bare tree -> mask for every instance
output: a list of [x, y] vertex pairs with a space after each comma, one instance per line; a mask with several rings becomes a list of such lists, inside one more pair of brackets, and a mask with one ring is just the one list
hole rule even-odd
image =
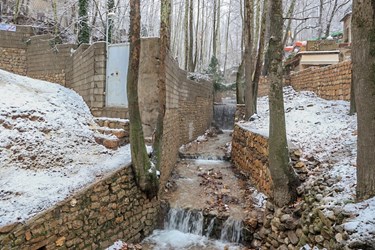
[[159, 182], [157, 177], [156, 168], [151, 162], [147, 153], [146, 147], [145, 145], [138, 99], [138, 81], [140, 53], [141, 46], [140, 45], [141, 17], [140, 12], [140, 0], [130, 0], [130, 30], [129, 34], [130, 46], [130, 61], [128, 70], [127, 87], [127, 91], [129, 107], [130, 133], [130, 140], [132, 163], [132, 167], [135, 177], [136, 182], [140, 189], [147, 194], [150, 198], [157, 195]]
[[292, 168], [289, 164], [289, 159], [286, 133], [283, 94], [282, 71], [282, 55], [283, 51], [282, 38], [283, 16], [282, 9], [282, 0], [271, 0], [271, 5], [270, 14], [272, 23], [270, 32], [271, 36], [269, 43], [270, 68], [269, 77], [270, 85], [269, 102], [270, 116], [269, 139], [269, 166], [273, 183], [273, 199], [276, 205], [283, 206], [293, 201], [297, 198], [296, 188], [300, 184]]
[[355, 99], [358, 118], [358, 139], [357, 143], [358, 147], [357, 160], [357, 200], [363, 200], [375, 196], [375, 156], [374, 152], [375, 146], [375, 83], [375, 2], [371, 0], [354, 0], [353, 7], [352, 27], [353, 41], [352, 62], [353, 60], [353, 77], [355, 93]]

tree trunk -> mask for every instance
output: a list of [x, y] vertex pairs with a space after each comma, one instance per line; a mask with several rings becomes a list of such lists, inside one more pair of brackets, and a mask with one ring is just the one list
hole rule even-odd
[[158, 181], [156, 173], [156, 168], [152, 165], [147, 153], [146, 147], [145, 145], [138, 99], [138, 80], [140, 56], [140, 8], [140, 0], [130, 0], [130, 28], [129, 32], [130, 48], [130, 61], [128, 70], [127, 87], [127, 92], [129, 105], [130, 135], [130, 140], [132, 163], [132, 168], [135, 175], [135, 179], [137, 184], [142, 191], [146, 193], [149, 198], [156, 196], [158, 191]]
[[245, 103], [244, 94], [245, 91], [243, 79], [244, 79], [244, 69], [245, 63], [243, 58], [238, 68], [238, 70], [236, 76], [236, 92], [237, 104], [243, 104]]
[[269, 102], [270, 116], [269, 139], [269, 165], [271, 176], [273, 183], [273, 200], [276, 205], [281, 207], [293, 201], [297, 198], [297, 194], [296, 189], [299, 183], [298, 179], [289, 163], [288, 148], [286, 134], [282, 79], [283, 75], [282, 62], [282, 55], [283, 51], [282, 42], [282, 30], [283, 25], [282, 10], [282, 0], [271, 0], [271, 36], [269, 44], [270, 58], [270, 68], [269, 77], [270, 85]]
[[[198, 44], [199, 30], [200, 12], [200, 0], [198, 0], [197, 7], [198, 8], [197, 11], [196, 29], [195, 46], [194, 60], [193, 61], [192, 70], [190, 71], [194, 72], [196, 68], [198, 57], [198, 51], [199, 53]], [[202, 28], [201, 33], [203, 29], [203, 20], [202, 22]]]
[[286, 29], [285, 33], [284, 34], [283, 41], [282, 43], [284, 48], [286, 45], [286, 43], [289, 36], [289, 33], [292, 21], [292, 18], [294, 11], [296, 0], [291, 0], [291, 2], [288, 10], [287, 17], [289, 18], [287, 22]]
[[214, 5], [213, 10], [213, 26], [212, 45], [212, 56], [216, 58], [217, 56], [217, 27], [216, 22], [219, 21], [215, 18], [217, 18], [217, 0], [213, 0]]
[[253, 92], [254, 112], [257, 113], [257, 103], [258, 91], [260, 76], [261, 76], [263, 60], [264, 56], [265, 42], [266, 22], [266, 20], [268, 0], [265, 0], [264, 3], [262, 17], [260, 27], [259, 48], [257, 58], [254, 75], [253, 86]]
[[[113, 23], [113, 22], [112, 18], [109, 18], [107, 23], [108, 25], [108, 37], [107, 39], [108, 43], [112, 43]], [[115, 6], [114, 0], [108, 0], [107, 5], [107, 14], [106, 18], [108, 18], [108, 13], [110, 12], [114, 12], [114, 4]]]
[[262, 71], [262, 76], [266, 76], [268, 75], [269, 63], [269, 49], [268, 49], [270, 37], [271, 21], [270, 11], [271, 7], [271, 1], [267, 1], [267, 10], [268, 10], [266, 14], [266, 21], [265, 40], [265, 48], [264, 59], [264, 63]]
[[166, 109], [166, 60], [169, 52], [170, 44], [170, 30], [171, 0], [161, 0], [160, 29], [160, 55], [159, 78], [158, 80], [159, 98], [158, 102], [159, 106], [158, 115], [156, 128], [155, 139], [153, 146], [154, 152], [152, 159], [156, 166], [159, 171], [162, 166], [163, 133], [164, 131], [164, 120]]
[[90, 39], [90, 29], [88, 23], [88, 1], [86, 0], [79, 0], [79, 9], [78, 13], [79, 19], [79, 24], [78, 43], [80, 44], [85, 43], [89, 43]]
[[245, 45], [245, 56], [244, 54], [245, 62], [245, 116], [245, 120], [247, 120], [254, 114], [253, 89], [253, 80], [252, 82], [253, 70], [252, 52], [253, 42], [252, 36], [253, 6], [253, 0], [249, 0], [245, 2], [245, 38], [246, 36]]
[[224, 77], [226, 74], [226, 70], [228, 54], [229, 33], [230, 25], [231, 9], [232, 0], [230, 0], [229, 5], [227, 23], [226, 32], [225, 47], [224, 64]]
[[374, 151], [375, 147], [375, 60], [375, 2], [371, 0], [354, 0], [353, 7], [352, 32], [353, 36], [352, 56], [353, 66], [353, 76], [356, 106], [358, 118], [357, 165], [357, 200], [363, 200], [375, 196], [375, 155]]
[[193, 4], [193, 0], [190, 0], [189, 7], [189, 55], [188, 62], [189, 60], [188, 67], [189, 71], [192, 72], [194, 71], [193, 67], [194, 67], [193, 57], [194, 39], [193, 24], [193, 20], [194, 14], [193, 16], [194, 11]]
[[353, 70], [352, 73], [350, 88], [350, 108], [349, 115], [354, 115], [356, 112], [355, 94], [355, 93], [353, 77]]
[[188, 71], [189, 69], [189, 49], [190, 51], [189, 44], [189, 0], [185, 0], [185, 15], [184, 20], [185, 40], [184, 39], [185, 45], [185, 56], [184, 65], [184, 69]]

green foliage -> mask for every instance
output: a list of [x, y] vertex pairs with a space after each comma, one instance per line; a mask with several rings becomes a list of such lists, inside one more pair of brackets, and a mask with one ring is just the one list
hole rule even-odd
[[206, 69], [206, 73], [212, 76], [213, 83], [215, 92], [219, 91], [223, 91], [223, 77], [222, 73], [219, 68], [219, 64], [218, 59], [214, 56], [212, 56], [210, 63], [207, 70]]
[[89, 43], [90, 37], [90, 29], [88, 23], [88, 0], [79, 0], [79, 9], [78, 13], [79, 17], [79, 24], [78, 43], [80, 44], [85, 43]]

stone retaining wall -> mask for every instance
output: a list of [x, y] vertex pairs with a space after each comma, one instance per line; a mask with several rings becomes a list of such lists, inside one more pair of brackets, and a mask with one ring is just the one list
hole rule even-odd
[[156, 198], [149, 200], [136, 186], [130, 165], [125, 167], [95, 182], [63, 201], [43, 212], [24, 223], [17, 223], [0, 228], [0, 249], [46, 249], [104, 249], [119, 239], [129, 242], [138, 242], [146, 235], [150, 234], [157, 224], [159, 207], [159, 202]]
[[272, 182], [271, 175], [269, 170], [268, 155], [268, 139], [267, 137], [253, 132], [243, 128], [239, 125], [235, 124], [233, 133], [232, 146], [232, 153], [231, 157], [233, 162], [235, 166], [248, 176], [250, 182], [256, 186], [258, 190], [264, 193], [268, 196], [271, 196], [272, 192]]
[[[319, 97], [330, 100], [350, 100], [350, 88], [352, 76], [352, 72], [351, 71], [352, 65], [351, 61], [345, 61], [338, 64], [331, 65], [326, 67], [311, 67], [301, 71], [292, 73], [284, 80], [284, 84], [292, 86], [296, 91], [311, 91], [316, 93]], [[269, 84], [266, 77], [262, 77], [260, 80], [259, 87], [258, 96], [264, 96], [269, 94]]]
[[26, 75], [27, 71], [26, 55], [27, 47], [30, 37], [34, 34], [33, 30], [31, 26], [17, 26], [17, 32], [4, 31], [0, 31], [0, 68], [20, 75]]
[[344, 61], [344, 62], [325, 67], [319, 68], [309, 68], [305, 70], [298, 72], [290, 74], [290, 85], [297, 91], [302, 91], [302, 90], [315, 92], [319, 97], [330, 100], [350, 100], [350, 87], [352, 75], [351, 71], [352, 65], [351, 61]]

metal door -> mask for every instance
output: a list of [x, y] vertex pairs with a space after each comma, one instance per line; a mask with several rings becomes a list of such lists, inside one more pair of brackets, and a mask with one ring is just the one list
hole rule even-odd
[[127, 90], [127, 77], [129, 58], [129, 51], [130, 49], [129, 44], [114, 44], [108, 46], [107, 70], [106, 71], [106, 107], [120, 107], [124, 108], [128, 107]]

